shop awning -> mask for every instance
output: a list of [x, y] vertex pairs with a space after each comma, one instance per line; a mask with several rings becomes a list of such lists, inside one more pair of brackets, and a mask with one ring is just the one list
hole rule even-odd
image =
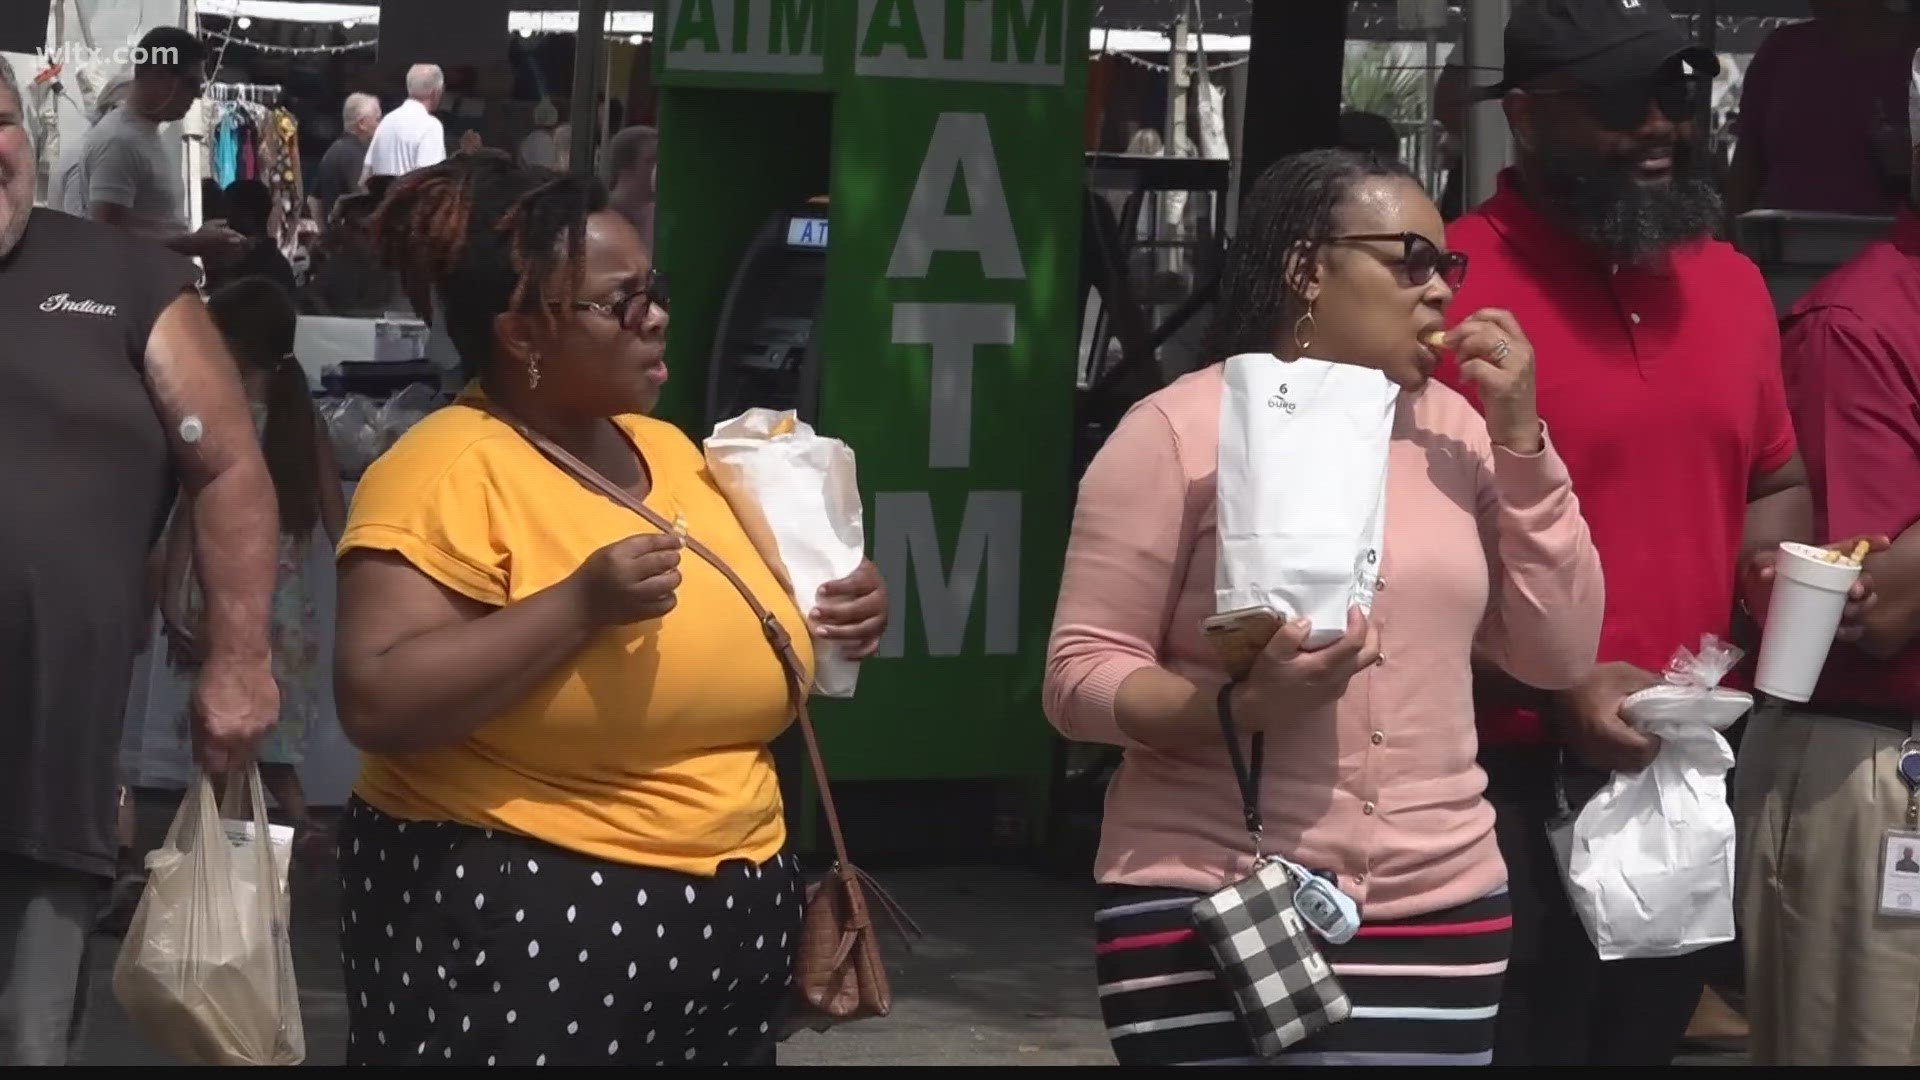
[[[1089, 44], [1090, 52], [1165, 52], [1171, 49], [1167, 29], [1190, 0], [1096, 0]], [[320, 0], [197, 0], [200, 15], [331, 24], [378, 24], [379, 6], [372, 3], [331, 3]], [[1250, 45], [1246, 30], [1252, 0], [1204, 0], [1205, 51], [1215, 54], [1244, 53]], [[1722, 32], [1772, 29], [1773, 23], [1807, 17], [1807, 0], [1717, 0]], [[527, 6], [510, 12], [510, 30], [523, 34], [573, 34], [578, 28], [578, 13], [562, 0], [521, 0]], [[1398, 29], [1394, 0], [1356, 0], [1350, 18], [1350, 36], [1357, 40], [1384, 40], [1407, 36]], [[651, 34], [654, 20], [650, 0], [609, 0], [611, 35]], [[1682, 18], [1701, 9], [1703, 0], [1669, 0], [1670, 8]], [[1459, 5], [1452, 4], [1453, 18], [1457, 32]]]
[[[221, 18], [246, 18], [304, 23], [378, 25], [379, 5], [315, 2], [311, 0], [198, 0], [198, 14]], [[1098, 20], [1089, 35], [1089, 50], [1096, 53], [1110, 51], [1152, 53], [1169, 51], [1169, 36], [1162, 30], [1104, 26]], [[510, 13], [510, 30], [524, 34], [573, 34], [578, 28], [577, 10], [523, 10]], [[618, 10], [622, 7], [637, 8], [646, 0], [627, 0], [611, 4], [609, 32], [614, 35], [651, 34], [653, 22], [652, 10]], [[1246, 52], [1249, 40], [1245, 34], [1207, 33], [1204, 46], [1209, 53]]]
[[[198, 0], [197, 8], [200, 15], [227, 18], [248, 18], [289, 22], [376, 25], [379, 19], [379, 6], [375, 4], [349, 4], [287, 0]], [[513, 10], [509, 16], [510, 31], [525, 34], [570, 34], [577, 31], [579, 13], [574, 10]], [[648, 34], [652, 31], [653, 15], [652, 10], [638, 10], [639, 4], [631, 1], [624, 5], [637, 10], [610, 10], [609, 32], [617, 35]], [[457, 0], [451, 6], [458, 9]]]

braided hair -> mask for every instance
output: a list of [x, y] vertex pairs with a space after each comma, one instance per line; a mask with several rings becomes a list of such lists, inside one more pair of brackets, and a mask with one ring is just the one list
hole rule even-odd
[[384, 263], [401, 276], [413, 295], [436, 299], [445, 308], [442, 323], [469, 376], [485, 375], [493, 365], [495, 317], [506, 312], [535, 316], [551, 331], [558, 325], [554, 312], [568, 310], [577, 298], [583, 275], [587, 218], [607, 206], [607, 193], [597, 180], [518, 165], [503, 151], [483, 150], [457, 155], [393, 181], [370, 225]]
[[1379, 153], [1341, 149], [1320, 149], [1290, 155], [1274, 163], [1261, 176], [1243, 201], [1234, 242], [1225, 259], [1212, 321], [1203, 342], [1202, 355], [1209, 364], [1243, 353], [1264, 353], [1273, 350], [1277, 329], [1307, 311], [1304, 296], [1321, 246], [1333, 235], [1335, 210], [1357, 182], [1379, 178], [1416, 180], [1403, 163]]

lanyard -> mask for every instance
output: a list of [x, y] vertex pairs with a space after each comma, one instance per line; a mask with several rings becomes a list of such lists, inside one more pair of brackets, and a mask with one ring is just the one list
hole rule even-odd
[[1235, 684], [1229, 683], [1220, 690], [1217, 701], [1217, 711], [1230, 759], [1241, 794], [1245, 824], [1254, 845], [1254, 855], [1263, 856], [1263, 821], [1259, 808], [1259, 784], [1264, 752], [1264, 732], [1257, 731], [1252, 734], [1248, 751], [1243, 754], [1232, 714], [1230, 695]]
[[1906, 826], [1909, 831], [1920, 831], [1920, 717], [1912, 722], [1912, 734], [1902, 744], [1896, 766], [1900, 778], [1909, 792], [1906, 819]]

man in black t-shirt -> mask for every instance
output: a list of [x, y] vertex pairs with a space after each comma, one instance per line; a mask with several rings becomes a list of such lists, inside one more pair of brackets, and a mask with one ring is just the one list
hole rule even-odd
[[65, 1064], [83, 995], [87, 941], [116, 865], [116, 761], [136, 640], [148, 626], [147, 559], [177, 489], [192, 509], [197, 571], [207, 602], [205, 656], [193, 695], [195, 751], [201, 767], [214, 774], [245, 761], [278, 714], [266, 636], [278, 534], [276, 501], [234, 365], [193, 286], [197, 273], [186, 259], [120, 229], [33, 206], [36, 164], [11, 67], [0, 62], [0, 441], [0, 820], [0, 1065]]
[[349, 94], [343, 106], [343, 132], [321, 157], [309, 195], [313, 219], [326, 226], [338, 200], [359, 190], [368, 147], [383, 115], [378, 97], [365, 93]]

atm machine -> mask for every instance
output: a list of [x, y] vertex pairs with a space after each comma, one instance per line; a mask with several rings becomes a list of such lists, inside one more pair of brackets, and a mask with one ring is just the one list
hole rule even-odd
[[[824, 200], [815, 199], [803, 210], [773, 212], [749, 242], [727, 287], [710, 358], [705, 413], [706, 429], [755, 407], [796, 411], [802, 421], [817, 425], [822, 369], [821, 346], [815, 335], [825, 288], [829, 218]], [[788, 814], [788, 830], [802, 846], [812, 843], [814, 822], [802, 809], [813, 806], [811, 777], [803, 739], [796, 726], [779, 736], [771, 745]]]
[[825, 285], [829, 222], [824, 200], [816, 200], [805, 209], [772, 213], [747, 247], [726, 291], [709, 366], [705, 416], [709, 425], [756, 407], [796, 411], [804, 422], [817, 424], [821, 377], [821, 358], [814, 330], [819, 323]]

